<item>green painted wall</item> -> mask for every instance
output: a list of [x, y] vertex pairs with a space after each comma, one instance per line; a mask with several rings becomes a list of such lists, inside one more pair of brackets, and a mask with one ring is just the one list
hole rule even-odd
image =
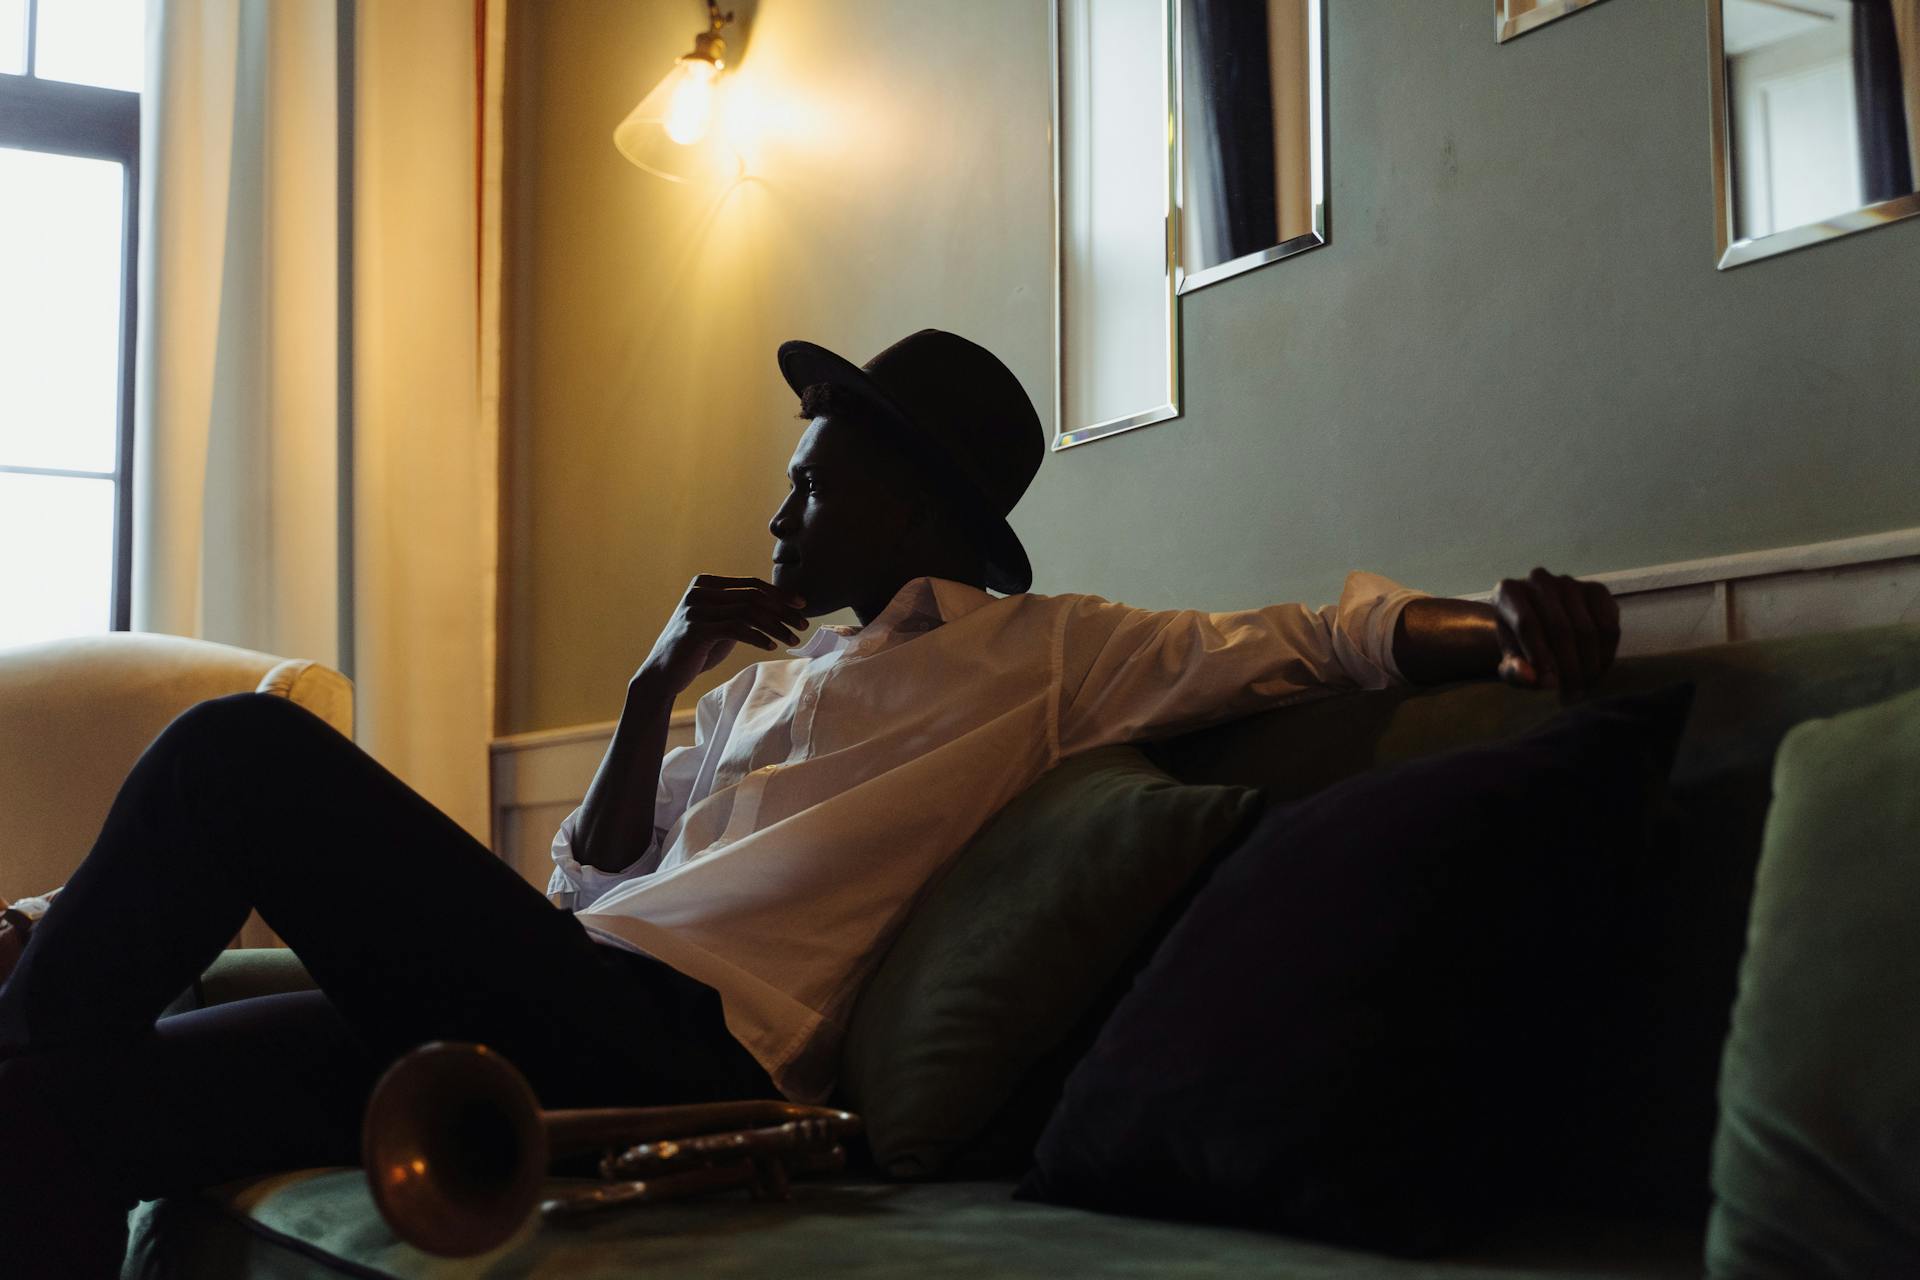
[[[1149, 607], [1237, 608], [1278, 599], [1329, 600], [1351, 566], [1441, 592], [1472, 592], [1539, 562], [1572, 573], [1603, 571], [1920, 525], [1920, 219], [1726, 273], [1715, 271], [1704, 0], [1609, 0], [1506, 45], [1493, 42], [1493, 0], [1328, 0], [1332, 244], [1185, 299], [1185, 417], [1049, 457], [1013, 520], [1034, 555], [1037, 591], [1090, 591]], [[826, 140], [775, 157], [748, 190], [700, 200], [648, 184], [613, 152], [605, 134], [695, 28], [698, 6], [557, 0], [517, 9], [509, 242], [505, 728], [532, 729], [612, 717], [624, 682], [693, 571], [762, 572], [793, 406], [770, 361], [781, 337], [811, 336], [859, 360], [922, 323], [958, 329], [1002, 353], [1051, 419], [1046, 0], [759, 0], [744, 59], [830, 124]]]
[[1370, 567], [1436, 592], [1471, 592], [1540, 562], [1565, 572], [1596, 572], [1920, 525], [1920, 219], [1723, 273], [1715, 270], [1705, 0], [1609, 0], [1501, 46], [1493, 41], [1492, 0], [1329, 0], [1330, 245], [1193, 294], [1184, 301], [1185, 418], [1052, 456], [1014, 522], [1036, 548], [1040, 590], [1086, 589], [1151, 606], [1241, 607], [1270, 599], [1330, 597], [1346, 567]]

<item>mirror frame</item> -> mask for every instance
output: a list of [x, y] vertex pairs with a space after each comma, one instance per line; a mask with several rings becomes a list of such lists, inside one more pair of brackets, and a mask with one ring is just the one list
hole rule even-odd
[[1182, 416], [1184, 401], [1180, 298], [1209, 285], [1329, 243], [1328, 157], [1330, 153], [1326, 0], [1308, 0], [1310, 182], [1313, 204], [1313, 230], [1279, 244], [1190, 274], [1181, 260], [1184, 156], [1183, 94], [1180, 17], [1181, 0], [1166, 0], [1163, 9], [1164, 75], [1167, 146], [1165, 234], [1168, 399], [1165, 403], [1125, 416], [1065, 429], [1066, 331], [1064, 320], [1065, 264], [1062, 231], [1062, 150], [1059, 126], [1062, 116], [1060, 0], [1049, 0], [1049, 25], [1052, 125], [1049, 131], [1052, 189], [1053, 342], [1054, 346], [1054, 432], [1050, 450], [1058, 451]]
[[1507, 18], [1506, 13], [1507, 0], [1494, 0], [1496, 43], [1505, 43], [1544, 25], [1595, 4], [1599, 0], [1553, 0], [1517, 18]]
[[1310, 180], [1313, 229], [1281, 243], [1190, 273], [1180, 256], [1184, 240], [1184, 209], [1185, 131], [1183, 67], [1179, 54], [1184, 45], [1180, 11], [1185, 0], [1169, 0], [1167, 25], [1170, 54], [1169, 85], [1172, 127], [1173, 228], [1171, 237], [1176, 293], [1182, 296], [1244, 272], [1328, 244], [1327, 165], [1328, 147], [1327, 46], [1324, 0], [1304, 0], [1308, 18]]
[[1705, 0], [1708, 12], [1708, 40], [1713, 183], [1716, 208], [1717, 268], [1722, 271], [1920, 215], [1920, 192], [1870, 204], [1814, 222], [1752, 238], [1737, 239], [1734, 232], [1732, 142], [1722, 0]]
[[[1174, 201], [1178, 172], [1179, 156], [1171, 107], [1177, 101], [1178, 47], [1163, 17], [1164, 83], [1169, 99], [1164, 228], [1168, 395], [1165, 403], [1123, 416], [1065, 430], [1066, 344], [1064, 305], [1066, 282], [1062, 223], [1062, 150], [1059, 125], [1063, 118], [1060, 15], [1061, 0], [1048, 0], [1052, 119], [1049, 131], [1052, 174], [1054, 401], [1054, 433], [1050, 451], [1059, 451], [1138, 428], [1176, 419], [1183, 411], [1180, 312], [1176, 282], [1179, 223]], [[1170, 11], [1180, 0], [1169, 0]]]

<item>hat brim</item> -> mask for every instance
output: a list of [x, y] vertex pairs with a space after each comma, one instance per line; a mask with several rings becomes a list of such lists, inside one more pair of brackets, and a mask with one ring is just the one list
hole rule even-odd
[[[941, 468], [956, 485], [971, 490], [937, 442], [862, 369], [837, 354], [811, 342], [796, 340], [783, 343], [778, 350], [778, 363], [783, 376], [796, 395], [803, 395], [808, 386], [825, 383], [853, 392], [902, 429], [915, 454], [931, 466]], [[1027, 553], [1007, 520], [976, 495], [965, 512], [967, 531], [986, 560], [987, 587], [1004, 595], [1029, 591], [1033, 574]]]

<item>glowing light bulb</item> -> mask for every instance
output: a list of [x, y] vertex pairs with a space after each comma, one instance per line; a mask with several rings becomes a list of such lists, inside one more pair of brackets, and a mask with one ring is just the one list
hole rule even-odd
[[686, 58], [676, 66], [677, 82], [673, 88], [663, 124], [664, 132], [675, 142], [682, 145], [694, 145], [705, 137], [711, 125], [713, 114], [713, 83], [717, 70], [714, 63], [702, 59]]

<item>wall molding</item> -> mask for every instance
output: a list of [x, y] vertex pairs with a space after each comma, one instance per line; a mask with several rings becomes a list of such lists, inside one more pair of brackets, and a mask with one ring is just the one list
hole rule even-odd
[[[1720, 556], [1582, 576], [1605, 584], [1618, 596], [1717, 582], [1868, 564], [1920, 557], [1920, 527], [1843, 539]], [[1463, 598], [1486, 599], [1491, 590]]]
[[[1663, 652], [1748, 639], [1763, 639], [1905, 621], [1920, 624], [1920, 527], [1878, 534], [1587, 575], [1612, 589], [1622, 610], [1622, 656]], [[494, 850], [543, 888], [549, 871], [548, 844], [561, 819], [578, 804], [615, 730], [614, 721], [496, 737], [490, 746]], [[693, 712], [691, 708], [672, 713], [669, 747], [693, 742]], [[1463, 598], [1486, 600], [1491, 590]]]

